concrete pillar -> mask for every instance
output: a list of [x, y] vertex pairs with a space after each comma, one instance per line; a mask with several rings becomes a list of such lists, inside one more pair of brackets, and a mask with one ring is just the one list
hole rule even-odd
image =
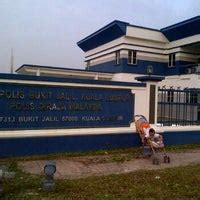
[[135, 79], [142, 82], [146, 83], [146, 88], [147, 96], [146, 94], [147, 101], [147, 105], [145, 105], [147, 110], [147, 116], [145, 116], [151, 125], [152, 124], [156, 124], [157, 122], [157, 117], [158, 99], [158, 82], [162, 81], [165, 78], [163, 77], [147, 76], [143, 76], [141, 77], [136, 77]]
[[94, 80], [98, 80], [99, 79], [98, 72], [95, 76]]
[[36, 76], [40, 76], [40, 69], [37, 69]]

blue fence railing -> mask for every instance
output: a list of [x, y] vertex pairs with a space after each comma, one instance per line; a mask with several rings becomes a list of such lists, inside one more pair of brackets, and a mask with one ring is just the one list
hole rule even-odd
[[180, 125], [200, 125], [200, 89], [194, 89], [190, 88], [190, 89], [186, 88], [182, 90], [180, 89], [172, 89], [174, 88], [167, 89], [163, 87], [164, 88], [159, 88], [158, 95], [158, 120], [157, 118], [158, 123], [165, 125], [163, 126]]

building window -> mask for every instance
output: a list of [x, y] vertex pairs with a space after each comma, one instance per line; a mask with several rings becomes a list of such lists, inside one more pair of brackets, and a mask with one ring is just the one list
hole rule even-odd
[[198, 102], [198, 93], [192, 92], [187, 92], [186, 95], [186, 103], [197, 104]]
[[189, 92], [186, 92], [186, 103], [189, 103], [190, 99], [190, 95]]
[[136, 58], [136, 51], [132, 50], [128, 50], [128, 64], [130, 64], [135, 65], [137, 61]]
[[176, 63], [176, 56], [174, 52], [173, 54], [169, 54], [169, 61], [168, 66], [170, 67], [174, 67]]
[[116, 51], [115, 54], [115, 63], [116, 65], [120, 64], [120, 51]]
[[192, 67], [191, 69], [191, 73], [196, 73], [197, 71], [197, 67]]
[[194, 104], [198, 103], [198, 93], [190, 93], [190, 103]]
[[90, 60], [88, 60], [86, 64], [86, 67], [89, 68], [90, 66]]
[[168, 91], [167, 94], [167, 102], [174, 102], [174, 91]]

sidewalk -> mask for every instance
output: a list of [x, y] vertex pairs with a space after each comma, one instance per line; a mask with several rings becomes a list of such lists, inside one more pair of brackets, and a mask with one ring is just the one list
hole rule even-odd
[[[83, 178], [91, 176], [100, 176], [114, 174], [118, 174], [131, 172], [139, 170], [145, 170], [160, 169], [173, 167], [180, 166], [185, 166], [191, 164], [200, 164], [200, 150], [192, 150], [187, 152], [179, 153], [169, 153], [171, 160], [170, 164], [163, 163], [163, 159], [160, 154], [160, 165], [152, 165], [152, 158], [137, 158], [139, 159], [134, 158], [129, 161], [120, 162], [116, 162], [100, 163], [94, 161], [99, 160], [97, 159], [104, 156], [92, 156], [76, 157], [56, 160], [57, 171], [54, 178], [61, 179], [74, 179]], [[34, 174], [43, 174], [43, 170], [45, 161], [44, 160], [38, 161], [27, 161], [18, 163], [21, 168], [25, 171]]]

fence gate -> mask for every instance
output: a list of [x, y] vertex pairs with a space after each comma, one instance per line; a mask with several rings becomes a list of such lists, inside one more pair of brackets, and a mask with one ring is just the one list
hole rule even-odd
[[166, 89], [165, 87], [161, 87], [158, 91], [158, 117], [157, 121], [165, 126], [178, 125], [199, 125], [200, 123], [200, 89], [187, 88], [183, 89], [177, 88], [179, 89], [173, 89], [173, 87]]

